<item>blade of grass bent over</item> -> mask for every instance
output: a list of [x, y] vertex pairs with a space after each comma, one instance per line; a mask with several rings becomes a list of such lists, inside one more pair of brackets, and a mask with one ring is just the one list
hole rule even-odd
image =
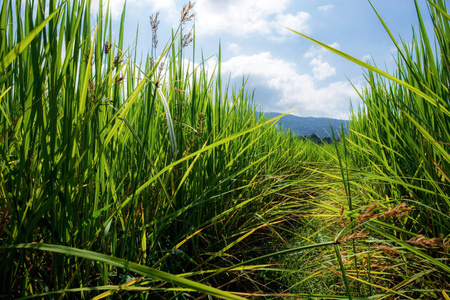
[[32, 31], [19, 43], [7, 54], [3, 58], [0, 63], [0, 73], [8, 67], [17, 57], [20, 53], [24, 51], [33, 40], [42, 30], [49, 21], [54, 18], [57, 13], [59, 12], [60, 8], [56, 10], [40, 24]]
[[243, 298], [221, 290], [175, 275], [125, 260], [87, 250], [64, 246], [48, 244], [16, 244], [18, 245], [2, 246], [0, 249], [32, 249], [57, 253], [79, 257], [91, 260], [103, 262], [114, 266], [122, 268], [128, 271], [135, 272], [142, 275], [147, 276], [184, 287], [193, 289], [197, 291], [224, 299], [239, 300], [245, 300]]
[[[431, 104], [436, 107], [440, 107], [440, 108], [446, 115], [450, 116], [450, 111], [443, 107], [439, 105], [437, 101], [428, 95], [416, 88], [406, 82], [399, 79], [394, 76], [375, 67], [354, 57], [325, 44], [318, 41], [303, 34], [291, 29], [287, 28], [291, 31], [303, 37], [324, 48], [350, 61], [363, 67], [376, 73], [397, 83], [407, 88], [413, 92], [417, 94], [423, 98]], [[443, 101], [441, 98], [439, 101]]]

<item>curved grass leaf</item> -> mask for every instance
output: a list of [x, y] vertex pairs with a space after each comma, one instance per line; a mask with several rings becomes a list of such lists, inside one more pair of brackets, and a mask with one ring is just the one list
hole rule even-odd
[[24, 51], [33, 40], [43, 29], [48, 22], [54, 18], [61, 8], [61, 6], [52, 13], [40, 24], [27, 35], [24, 39], [14, 46], [14, 47], [9, 53], [4, 56], [0, 62], [0, 73], [4, 71], [17, 57], [17, 56]]
[[170, 142], [172, 154], [172, 158], [175, 159], [176, 157], [177, 151], [178, 153], [176, 139], [171, 115], [169, 106], [167, 101], [162, 91], [161, 92], [161, 88], [157, 88], [157, 91], [163, 104], [166, 116], [166, 119], [167, 123]]
[[222, 291], [218, 289], [181, 277], [145, 266], [118, 258], [102, 254], [87, 250], [64, 246], [48, 244], [16, 244], [18, 245], [2, 246], [0, 249], [31, 249], [56, 253], [79, 257], [95, 261], [101, 262], [124, 269], [128, 271], [133, 272], [159, 280], [197, 291], [223, 299], [238, 300], [244, 300], [244, 298], [234, 295], [229, 292]]
[[325, 44], [305, 35], [294, 30], [287, 28], [291, 31], [303, 37], [324, 48], [350, 61], [363, 67], [380, 75], [401, 85], [407, 88], [421, 97], [434, 106], [440, 109], [448, 116], [450, 116], [450, 111], [448, 110], [439, 103], [444, 101], [438, 97], [439, 101], [438, 101], [415, 87], [404, 81], [399, 79], [396, 77], [371, 65], [356, 58], [350, 55]]

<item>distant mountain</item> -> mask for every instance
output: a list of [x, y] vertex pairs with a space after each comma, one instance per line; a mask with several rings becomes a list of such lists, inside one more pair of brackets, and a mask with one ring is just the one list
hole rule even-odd
[[[300, 117], [292, 115], [283, 116], [279, 122], [284, 129], [288, 128], [299, 135], [304, 136], [315, 134], [322, 138], [332, 137], [331, 131], [330, 124], [335, 132], [336, 137], [341, 136], [341, 120], [328, 118], [304, 117]], [[278, 113], [272, 112], [268, 112], [263, 114], [266, 119], [274, 118], [282, 114]], [[350, 122], [346, 120], [342, 120], [342, 126], [343, 124], [345, 133], [347, 134], [347, 129]]]

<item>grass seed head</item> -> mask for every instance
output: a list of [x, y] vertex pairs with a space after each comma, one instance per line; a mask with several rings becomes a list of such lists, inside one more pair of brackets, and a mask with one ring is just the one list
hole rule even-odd
[[153, 48], [156, 49], [158, 44], [158, 39], [157, 32], [159, 25], [160, 21], [158, 20], [159, 12], [155, 12], [157, 13], [153, 16], [150, 16], [150, 22], [152, 30], [152, 34], [153, 38], [152, 37], [153, 43]]
[[406, 202], [403, 202], [401, 203], [392, 209], [388, 211], [383, 213], [382, 215], [385, 217], [398, 218], [405, 217], [410, 210], [412, 210], [412, 208], [407, 206]]
[[185, 90], [182, 90], [176, 87], [172, 86], [172, 89], [181, 94], [184, 94], [185, 92]]
[[400, 251], [396, 249], [386, 245], [377, 245], [379, 246], [374, 246], [375, 249], [383, 251], [386, 254], [391, 255], [395, 255], [400, 253]]
[[373, 218], [377, 216], [377, 215], [373, 213], [373, 212], [377, 205], [377, 201], [375, 201], [372, 205], [367, 208], [365, 212], [361, 213], [358, 217], [356, 221], [357, 224], [360, 223], [364, 222]]
[[362, 239], [367, 237], [367, 235], [362, 233], [354, 233], [356, 234], [351, 234], [353, 235], [343, 237], [342, 242], [344, 242], [352, 240]]
[[189, 34], [183, 36], [182, 41], [182, 48], [185, 48], [186, 47], [193, 41], [192, 32], [187, 33]]
[[422, 248], [434, 248], [438, 247], [439, 248], [448, 249], [449, 247], [448, 243], [443, 243], [443, 236], [442, 236], [435, 238], [428, 238], [423, 235], [419, 235], [407, 241], [410, 245], [416, 246]]
[[181, 14], [181, 24], [183, 24], [191, 20], [195, 17], [195, 13], [191, 13], [191, 11], [194, 6], [195, 2], [193, 3], [192, 4], [189, 0], [189, 3], [183, 7]]
[[108, 54], [112, 46], [110, 42], [105, 42], [104, 47], [104, 53], [107, 54]]
[[125, 77], [123, 76], [118, 76], [115, 81], [115, 84], [118, 85], [122, 83]]
[[153, 56], [152, 56], [149, 58], [150, 68], [153, 69], [155, 63], [154, 60]]
[[122, 58], [120, 54], [118, 54], [115, 58], [113, 62], [114, 65], [120, 64], [122, 62]]

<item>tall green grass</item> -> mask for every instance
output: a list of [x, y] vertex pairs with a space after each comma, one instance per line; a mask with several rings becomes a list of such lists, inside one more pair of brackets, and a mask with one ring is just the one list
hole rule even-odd
[[123, 47], [125, 9], [118, 29], [113, 28], [108, 8], [101, 5], [96, 20], [91, 19], [90, 1], [30, 2], [2, 1], [0, 15], [0, 166], [0, 295], [5, 297], [114, 298], [190, 298], [208, 294], [219, 298], [240, 299], [264, 292], [266, 297], [321, 298], [325, 299], [448, 298], [449, 181], [449, 98], [449, 16], [444, 0], [429, 0], [430, 12], [434, 27], [433, 35], [425, 30], [422, 14], [416, 3], [419, 26], [411, 43], [393, 40], [398, 49], [397, 72], [394, 76], [310, 38], [314, 42], [368, 69], [366, 89], [359, 91], [365, 105], [352, 112], [348, 137], [332, 145], [318, 146], [278, 129], [273, 120], [262, 119], [245, 87], [245, 78], [241, 87], [226, 85], [221, 76], [221, 50], [215, 71], [207, 70], [204, 60], [186, 59], [183, 50], [191, 40], [186, 25], [191, 18], [191, 3], [182, 10], [180, 23], [164, 49], [158, 48], [157, 14], [151, 17], [153, 48], [143, 60], [137, 58], [134, 47]]
[[[288, 208], [292, 200], [275, 197], [275, 193], [298, 183], [299, 174], [313, 174], [296, 166], [298, 162], [319, 160], [318, 154], [292, 134], [279, 132], [271, 120], [261, 119], [246, 88], [223, 85], [220, 69], [220, 52], [216, 72], [208, 75], [204, 64], [183, 58], [183, 49], [190, 39], [182, 25], [189, 21], [190, 4], [183, 11], [185, 17], [165, 48], [156, 52], [157, 43], [146, 58], [138, 61], [133, 48], [125, 48], [123, 44], [125, 9], [118, 30], [113, 28], [108, 6], [105, 10], [100, 0], [98, 17], [93, 21], [90, 11], [91, 1], [15, 1], [2, 1], [0, 16], [0, 89], [0, 150], [1, 160], [0, 247], [0, 295], [16, 297], [54, 295], [78, 298], [106, 297], [116, 294], [126, 297], [192, 297], [199, 292], [230, 299], [239, 299], [235, 294], [218, 290], [211, 287], [227, 287], [244, 275], [264, 267], [242, 263], [261, 254], [252, 252], [245, 242], [271, 235], [282, 242], [279, 232], [286, 231], [299, 221], [291, 221], [294, 210]], [[250, 284], [248, 292], [258, 289]], [[153, 35], [158, 33], [155, 25]]]
[[323, 225], [315, 221], [311, 237], [324, 236], [339, 243], [334, 251], [328, 249], [319, 257], [305, 256], [311, 259], [302, 275], [313, 270], [320, 280], [309, 279], [298, 282], [300, 292], [313, 288], [329, 297], [344, 295], [349, 298], [360, 297], [403, 299], [448, 299], [449, 287], [449, 258], [448, 254], [450, 233], [449, 164], [449, 125], [450, 117], [449, 78], [450, 16], [444, 0], [428, 0], [428, 6], [434, 32], [427, 32], [422, 12], [415, 0], [419, 28], [414, 29], [412, 41], [396, 41], [380, 15], [380, 22], [391, 38], [398, 51], [396, 59], [397, 69], [393, 75], [308, 37], [302, 36], [355, 63], [367, 68], [367, 86], [359, 93], [365, 104], [352, 112], [348, 137], [335, 147], [335, 165], [340, 168], [331, 168], [328, 177], [335, 182], [327, 195], [312, 213], [320, 219]]

